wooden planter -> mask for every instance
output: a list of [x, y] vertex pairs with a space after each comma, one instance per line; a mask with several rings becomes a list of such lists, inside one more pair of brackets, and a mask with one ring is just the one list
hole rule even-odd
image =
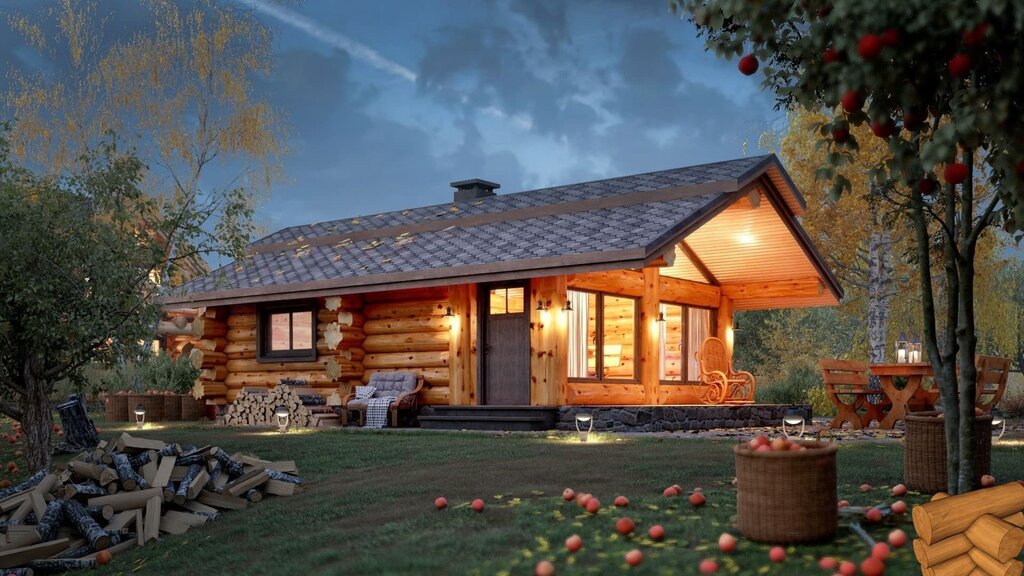
[[123, 422], [129, 420], [129, 397], [126, 395], [114, 395], [112, 394], [107, 396], [104, 402], [105, 408], [104, 417], [107, 422]]
[[[145, 410], [145, 422], [160, 422], [164, 420], [164, 395], [150, 394], [139, 395], [139, 401], [143, 406]], [[134, 409], [134, 404], [131, 408]]]
[[171, 395], [164, 395], [163, 417], [165, 421], [178, 421], [182, 419], [182, 406], [181, 395], [177, 394]]
[[[904, 450], [904, 482], [910, 490], [933, 493], [947, 490], [947, 470], [944, 420], [937, 417], [939, 413], [934, 411], [910, 413], [906, 418], [906, 430]], [[989, 473], [991, 462], [991, 415], [975, 416], [975, 430], [976, 442], [975, 449], [976, 475], [975, 488], [979, 485], [981, 476]]]
[[202, 419], [205, 411], [205, 404], [200, 400], [195, 399], [190, 393], [179, 396], [181, 404], [181, 420], [188, 421], [196, 421]]
[[815, 442], [806, 442], [807, 451], [755, 452], [744, 443], [734, 448], [736, 462], [738, 527], [745, 537], [755, 541], [781, 544], [829, 541], [837, 531], [837, 480], [836, 456], [838, 446]]

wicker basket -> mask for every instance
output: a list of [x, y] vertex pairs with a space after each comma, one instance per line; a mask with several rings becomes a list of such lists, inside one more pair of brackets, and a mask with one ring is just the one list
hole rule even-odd
[[140, 399], [139, 401], [143, 406], [145, 410], [145, 422], [160, 422], [164, 420], [164, 395], [150, 394], [139, 395]]
[[807, 451], [755, 452], [743, 444], [735, 446], [737, 489], [737, 525], [744, 536], [754, 541], [783, 544], [826, 541], [833, 537], [837, 529], [837, 479], [836, 456], [838, 446], [815, 442], [806, 442]]
[[[937, 411], [911, 413], [906, 418], [906, 430], [904, 452], [904, 482], [909, 489], [933, 493], [947, 490], [947, 473], [945, 427], [944, 419], [937, 418]], [[991, 462], [991, 415], [975, 416], [975, 431], [976, 441], [975, 450], [976, 476], [980, 482], [981, 476], [989, 473]]]
[[174, 394], [172, 395], [164, 395], [163, 417], [164, 421], [177, 421], [181, 420], [182, 412], [182, 408], [181, 395]]
[[205, 404], [200, 400], [195, 399], [191, 394], [185, 394], [180, 396], [181, 406], [181, 420], [190, 421], [196, 421], [203, 418], [205, 409]]
[[123, 422], [129, 420], [128, 395], [108, 395], [105, 400], [105, 410], [104, 417], [107, 422]]

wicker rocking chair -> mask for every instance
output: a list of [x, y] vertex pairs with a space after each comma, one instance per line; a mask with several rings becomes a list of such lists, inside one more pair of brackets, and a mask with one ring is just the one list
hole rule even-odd
[[719, 338], [709, 337], [703, 343], [700, 351], [695, 354], [700, 366], [700, 374], [699, 381], [701, 386], [698, 390], [698, 397], [704, 404], [744, 404], [753, 402], [756, 383], [754, 376], [750, 373], [745, 371], [734, 371], [727, 355], [725, 345]]

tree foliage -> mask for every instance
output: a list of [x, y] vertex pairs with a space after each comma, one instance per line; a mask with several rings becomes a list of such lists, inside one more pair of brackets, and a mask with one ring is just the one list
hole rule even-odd
[[[831, 182], [830, 193], [835, 200], [851, 190], [851, 181], [839, 171], [853, 161], [861, 143], [850, 128], [868, 124], [874, 137], [884, 140], [890, 155], [868, 170], [872, 189], [898, 209], [902, 219], [913, 231], [919, 280], [924, 342], [945, 406], [949, 487], [952, 492], [969, 490], [979, 482], [974, 469], [975, 354], [978, 346], [975, 295], [976, 257], [981, 237], [992, 224], [1000, 223], [1020, 241], [1024, 220], [1024, 41], [1024, 7], [1014, 0], [987, 0], [981, 3], [939, 3], [922, 0], [883, 2], [811, 0], [672, 0], [669, 5], [694, 21], [708, 48], [724, 56], [742, 55], [739, 71], [749, 75], [761, 70], [762, 85], [774, 93], [781, 107], [836, 111], [830, 119], [816, 128], [827, 160], [816, 172], [817, 178]], [[937, 324], [936, 277], [940, 277], [948, 296], [942, 308], [944, 320]], [[942, 273], [933, 277], [933, 261]]]

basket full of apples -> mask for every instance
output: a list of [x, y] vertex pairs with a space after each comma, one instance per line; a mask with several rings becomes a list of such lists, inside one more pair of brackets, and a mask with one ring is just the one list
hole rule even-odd
[[838, 520], [837, 508], [836, 455], [838, 448], [832, 444], [794, 441], [784, 437], [770, 439], [762, 434], [747, 442], [741, 443], [734, 448], [736, 464], [738, 527], [745, 537], [756, 541], [774, 543], [798, 543], [830, 540], [836, 532]]

